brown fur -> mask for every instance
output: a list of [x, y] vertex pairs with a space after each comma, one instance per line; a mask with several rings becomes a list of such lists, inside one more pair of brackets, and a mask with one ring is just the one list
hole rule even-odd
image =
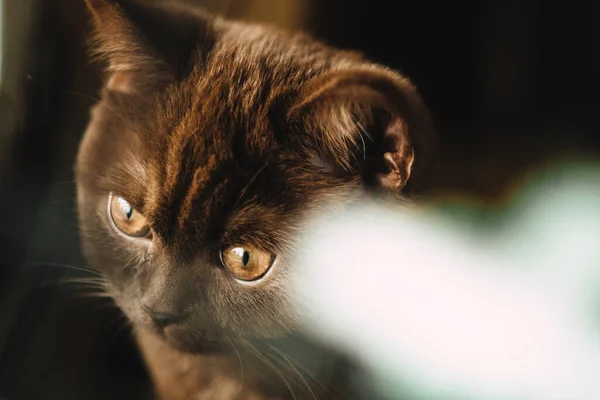
[[[131, 1], [87, 0], [95, 21], [94, 56], [106, 63], [107, 76], [101, 104], [95, 107], [77, 159], [78, 203], [84, 249], [89, 262], [103, 273], [108, 291], [136, 328], [141, 348], [161, 395], [166, 399], [203, 398], [220, 386], [223, 391], [214, 398], [289, 398], [288, 384], [272, 372], [248, 373], [243, 382], [226, 372], [239, 347], [245, 359], [264, 360], [252, 350], [251, 342], [285, 335], [299, 328], [300, 317], [290, 281], [294, 243], [309, 212], [333, 210], [354, 200], [372, 186], [402, 197], [426, 164], [431, 128], [428, 114], [413, 86], [402, 75], [363, 59], [360, 54], [336, 50], [301, 34], [291, 34], [266, 27], [225, 21], [182, 6], [152, 7]], [[272, 273], [257, 282], [243, 285], [226, 272], [219, 261], [219, 253], [226, 245], [247, 243], [278, 255]], [[109, 192], [123, 197], [151, 223], [153, 240], [135, 240], [116, 233], [107, 220], [107, 200]], [[182, 321], [163, 330], [153, 326], [140, 304], [149, 305], [154, 309], [183, 316]], [[207, 364], [217, 351], [219, 360], [217, 371], [206, 375]], [[230, 385], [241, 385], [235, 396], [226, 394]], [[311, 392], [300, 384], [305, 396]]]

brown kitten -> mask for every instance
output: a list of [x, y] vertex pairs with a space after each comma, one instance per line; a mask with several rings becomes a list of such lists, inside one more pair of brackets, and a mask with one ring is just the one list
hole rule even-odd
[[86, 0], [95, 22], [94, 55], [106, 63], [106, 80], [101, 103], [94, 108], [91, 121], [80, 147], [76, 170], [80, 224], [84, 250], [88, 261], [104, 275], [108, 292], [130, 320], [160, 396], [165, 399], [255, 399], [324, 396], [331, 389], [322, 384], [289, 382], [274, 372], [252, 343], [293, 333], [301, 320], [290, 281], [294, 243], [310, 211], [335, 209], [374, 190], [400, 197], [408, 193], [425, 164], [432, 132], [428, 113], [411, 83], [400, 74], [365, 60], [360, 54], [333, 49], [302, 34], [291, 34], [267, 27], [222, 20], [186, 6], [154, 6], [125, 0]]

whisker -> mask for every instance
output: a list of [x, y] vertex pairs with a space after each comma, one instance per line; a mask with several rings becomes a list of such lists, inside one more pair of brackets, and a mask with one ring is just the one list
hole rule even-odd
[[57, 278], [55, 279], [50, 279], [42, 281], [37, 283], [37, 287], [40, 288], [52, 287], [56, 288], [60, 287], [64, 285], [70, 289], [68, 290], [89, 290], [94, 289], [100, 292], [107, 292], [108, 286], [107, 282], [99, 278]]
[[100, 300], [98, 299], [106, 300], [111, 299], [112, 301], [112, 296], [99, 292], [94, 293], [92, 292], [85, 292], [83, 293], [79, 293], [73, 294], [73, 298], [80, 299], [89, 299]]
[[244, 371], [242, 358], [240, 352], [239, 352], [236, 344], [235, 343], [227, 333], [226, 336], [229, 341], [232, 345], [237, 355], [240, 367], [240, 376], [241, 374], [240, 382], [241, 382], [239, 391], [241, 392], [243, 390], [244, 384]]
[[87, 94], [66, 89], [54, 87], [54, 86], [46, 84], [41, 84], [37, 82], [33, 79], [31, 75], [27, 74], [26, 76], [29, 80], [37, 85], [42, 86], [54, 91], [73, 95], [82, 97], [103, 105], [114, 111], [112, 108], [101, 100], [93, 96]]
[[115, 111], [112, 107], [107, 104], [100, 99], [90, 95], [83, 93], [70, 90], [66, 89], [54, 88], [54, 90], [68, 94], [69, 94], [86, 98], [104, 106], [105, 106], [111, 110], [111, 111]]
[[86, 99], [90, 100], [107, 108], [116, 116], [127, 126], [130, 126], [130, 121], [123, 117], [122, 113], [110, 105], [98, 98], [91, 95], [67, 89], [59, 88], [45, 83], [43, 84], [39, 83], [30, 76], [32, 75], [26, 74], [27, 78], [33, 83], [42, 87], [47, 88], [53, 91], [72, 95], [82, 97]]
[[129, 320], [125, 317], [121, 315], [119, 315], [116, 320], [116, 322], [120, 320], [121, 320], [122, 324], [120, 326], [115, 332], [114, 336], [115, 338], [119, 336], [125, 329], [130, 328], [130, 324]]
[[33, 262], [25, 264], [30, 267], [45, 267], [64, 268], [66, 269], [89, 273], [99, 276], [102, 276], [101, 273], [93, 269], [85, 267], [80, 267], [67, 264], [55, 263]]
[[297, 399], [292, 387], [282, 373], [277, 369], [275, 365], [268, 360], [255, 346], [248, 342], [246, 342], [250, 349], [253, 353], [279, 376], [288, 389], [293, 399], [298, 400]]
[[279, 354], [287, 360], [287, 361], [292, 363], [303, 372], [305, 373], [308, 378], [309, 378], [322, 389], [330, 395], [332, 399], [337, 399], [337, 398], [326, 385], [319, 380], [315, 375], [299, 362], [290, 355], [285, 353], [280, 349], [270, 344], [268, 345]]
[[[282, 357], [288, 364], [291, 369], [292, 369], [301, 380], [310, 393], [313, 399], [318, 400], [317, 399], [312, 389], [308, 383], [304, 378], [300, 372], [296, 369], [289, 358], [274, 346], [273, 345], [269, 345], [269, 347]], [[274, 360], [278, 360], [274, 357], [273, 358]]]
[[92, 283], [105, 284], [107, 283], [105, 279], [100, 277], [84, 277], [80, 278], [67, 278], [59, 279], [58, 282], [61, 283]]
[[95, 287], [91, 287], [76, 287], [72, 289], [76, 291], [71, 293], [72, 295], [92, 297], [99, 298], [111, 298], [113, 297], [101, 288]]

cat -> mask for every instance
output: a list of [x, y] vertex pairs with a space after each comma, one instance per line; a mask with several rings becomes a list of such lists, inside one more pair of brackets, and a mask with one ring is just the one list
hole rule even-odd
[[92, 110], [90, 122], [81, 143], [75, 166], [79, 222], [84, 254], [90, 265], [102, 274], [106, 291], [129, 320], [159, 397], [166, 400], [193, 399], [242, 399], [327, 398], [332, 389], [325, 378], [299, 384], [286, 379], [252, 343], [283, 338], [301, 329], [302, 318], [291, 281], [294, 245], [311, 212], [335, 210], [372, 193], [398, 202], [417, 193], [419, 178], [425, 171], [435, 142], [431, 118], [417, 90], [406, 77], [355, 52], [335, 49], [305, 34], [285, 32], [273, 27], [225, 20], [189, 5], [117, 0], [85, 0], [95, 25], [90, 47], [94, 58], [106, 65], [101, 100]]

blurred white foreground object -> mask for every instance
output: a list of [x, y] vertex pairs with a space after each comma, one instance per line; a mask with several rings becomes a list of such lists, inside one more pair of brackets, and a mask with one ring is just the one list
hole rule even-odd
[[583, 166], [546, 175], [541, 184], [530, 187], [491, 225], [445, 217], [442, 213], [404, 212], [367, 205], [355, 207], [316, 227], [305, 238], [300, 259], [299, 278], [309, 319], [307, 324], [317, 338], [359, 358], [378, 381], [373, 384], [392, 398], [408, 390], [414, 399], [509, 400], [600, 400], [600, 228], [600, 173]]

